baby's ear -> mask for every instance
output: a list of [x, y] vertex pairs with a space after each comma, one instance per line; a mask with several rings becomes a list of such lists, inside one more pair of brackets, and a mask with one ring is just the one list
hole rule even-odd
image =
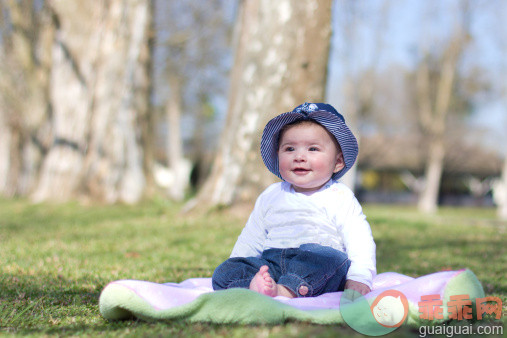
[[337, 158], [334, 170], [333, 172], [336, 173], [343, 169], [345, 166], [343, 155], [340, 153], [337, 157]]

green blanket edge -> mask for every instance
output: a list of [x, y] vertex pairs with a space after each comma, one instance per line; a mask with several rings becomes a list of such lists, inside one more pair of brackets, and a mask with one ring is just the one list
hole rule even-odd
[[[161, 321], [182, 320], [193, 323], [198, 322], [237, 324], [279, 324], [290, 321], [309, 322], [317, 324], [339, 324], [344, 322], [339, 309], [306, 310], [308, 311], [298, 309], [247, 289], [230, 289], [203, 294], [190, 303], [180, 306], [163, 310], [157, 310], [133, 291], [118, 284], [110, 284], [101, 294], [99, 304], [101, 314], [108, 320], [116, 320], [132, 318], [137, 318], [147, 321]], [[484, 292], [481, 284], [473, 272], [467, 269], [449, 280], [442, 293], [444, 319], [435, 321], [433, 323], [448, 320], [448, 316], [446, 303], [451, 295], [467, 294], [475, 305], [475, 298], [484, 297]], [[420, 325], [428, 322], [419, 318], [419, 311], [418, 304], [409, 303], [409, 313], [407, 317], [407, 323], [411, 325]]]

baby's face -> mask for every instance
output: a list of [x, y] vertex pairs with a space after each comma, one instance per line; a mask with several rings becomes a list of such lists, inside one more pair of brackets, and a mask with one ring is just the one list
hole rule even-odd
[[339, 151], [334, 139], [325, 128], [315, 123], [304, 123], [295, 125], [284, 131], [280, 139], [278, 152], [279, 168], [282, 178], [291, 184], [297, 192], [311, 192], [320, 189], [331, 177], [336, 172], [340, 171], [344, 166], [343, 156]]

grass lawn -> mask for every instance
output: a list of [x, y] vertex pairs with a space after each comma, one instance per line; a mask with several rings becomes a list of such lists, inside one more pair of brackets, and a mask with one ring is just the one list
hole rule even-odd
[[[236, 239], [248, 216], [249, 208], [244, 208], [244, 212], [217, 211], [204, 215], [179, 215], [179, 206], [163, 200], [154, 200], [138, 206], [93, 206], [40, 204], [33, 205], [23, 200], [0, 200], [0, 334], [34, 335], [139, 336], [275, 336], [361, 336], [346, 326], [322, 326], [305, 323], [288, 323], [277, 326], [240, 326], [201, 324], [189, 324], [182, 322], [148, 323], [139, 321], [108, 322], [99, 315], [98, 298], [101, 291], [108, 282], [120, 279], [137, 279], [158, 282], [178, 282], [193, 277], [210, 277], [215, 267], [228, 257]], [[495, 220], [495, 211], [491, 209], [442, 209], [437, 215], [421, 216], [413, 209], [405, 207], [367, 205], [363, 208], [370, 222], [377, 245], [377, 272], [395, 271], [415, 277], [445, 269], [470, 268], [482, 283], [487, 295], [501, 297], [503, 303], [504, 325], [507, 311], [507, 233], [507, 223]], [[390, 336], [418, 335], [418, 329], [403, 327]]]

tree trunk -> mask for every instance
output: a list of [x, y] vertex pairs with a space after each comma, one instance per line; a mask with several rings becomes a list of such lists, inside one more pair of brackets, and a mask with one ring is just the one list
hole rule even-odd
[[273, 1], [267, 0], [247, 0], [242, 3], [238, 22], [239, 28], [235, 50], [235, 58], [231, 76], [227, 118], [211, 173], [196, 199], [186, 206], [196, 204], [209, 206], [230, 204], [238, 198], [250, 200], [276, 178], [264, 168], [259, 152], [260, 138], [264, 126], [269, 119], [306, 101], [320, 101], [324, 99], [331, 28], [331, 0], [302, 0], [298, 1], [286, 0]]
[[145, 162], [142, 144], [146, 142], [145, 123], [149, 106], [149, 54], [148, 42], [151, 13], [149, 0], [115, 0], [100, 4], [59, 0], [49, 2], [60, 24], [53, 46], [53, 58], [51, 84], [51, 98], [53, 109], [53, 125], [54, 135], [52, 145], [44, 162], [39, 184], [33, 196], [34, 200], [64, 200], [83, 195], [110, 203], [121, 201], [133, 204], [141, 198], [145, 187]]
[[[419, 199], [418, 206], [419, 210], [426, 213], [431, 213], [437, 210], [440, 183], [444, 167], [445, 151], [445, 145], [444, 141], [447, 125], [446, 121], [449, 113], [451, 101], [459, 59], [464, 49], [466, 42], [466, 33], [463, 27], [458, 27], [442, 56], [441, 67], [435, 84], [431, 83], [430, 67], [427, 59], [422, 63], [417, 71], [418, 99], [420, 122], [428, 144], [428, 153], [426, 162], [425, 177], [424, 185]], [[436, 86], [436, 97], [433, 99], [431, 95], [431, 87]], [[434, 100], [435, 104], [431, 104]]]
[[0, 101], [0, 126], [0, 191], [4, 196], [11, 197], [16, 194], [16, 183], [18, 180], [18, 175], [20, 171], [19, 140], [19, 136], [15, 134], [13, 127], [9, 122], [9, 116], [5, 105]]
[[190, 175], [190, 166], [189, 162], [183, 158], [183, 146], [181, 134], [181, 116], [183, 107], [182, 102], [181, 84], [178, 77], [169, 74], [170, 93], [170, 97], [166, 105], [166, 111], [168, 126], [167, 156], [168, 162], [168, 166], [172, 174], [173, 180], [168, 189], [169, 196], [176, 201], [182, 201], [189, 183]]
[[49, 137], [51, 132], [49, 124], [49, 67], [51, 60], [51, 42], [53, 38], [53, 24], [50, 13], [44, 3], [40, 9], [34, 9], [32, 1], [12, 1], [7, 1], [2, 5], [4, 10], [8, 10], [12, 27], [2, 36], [0, 58], [0, 126], [1, 135], [0, 158], [0, 192], [8, 196], [28, 194], [33, 190], [40, 167], [42, 157], [46, 150]]
[[428, 155], [425, 171], [425, 179], [422, 191], [418, 203], [419, 210], [426, 213], [434, 213], [437, 209], [440, 183], [443, 170], [443, 166], [445, 155], [445, 147], [442, 137], [437, 139], [429, 140]]
[[110, 3], [107, 19], [105, 21], [99, 53], [100, 57], [97, 64], [97, 74], [93, 96], [94, 109], [91, 122], [90, 147], [86, 160], [86, 173], [84, 183], [92, 197], [111, 203], [117, 202], [136, 203], [142, 196], [146, 186], [145, 159], [143, 145], [148, 143], [144, 123], [149, 113], [149, 100], [150, 78], [149, 72], [150, 50], [148, 45], [151, 23], [151, 2], [147, 0], [131, 0], [125, 1], [115, 0]]
[[507, 220], [507, 155], [504, 160], [504, 163], [500, 182], [498, 184], [496, 191], [494, 191], [498, 206], [497, 213], [499, 218], [503, 220]]

